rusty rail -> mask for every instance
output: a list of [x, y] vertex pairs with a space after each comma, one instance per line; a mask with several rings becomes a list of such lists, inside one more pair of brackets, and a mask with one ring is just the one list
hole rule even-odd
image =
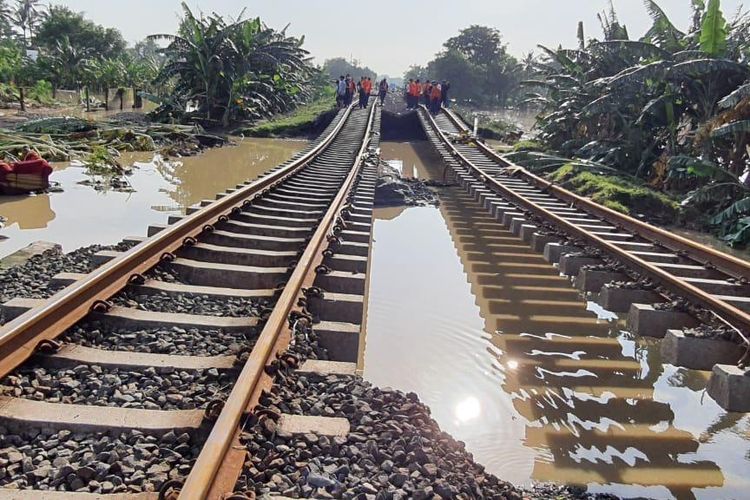
[[[258, 392], [257, 388], [264, 377], [268, 379], [264, 369], [273, 360], [276, 353], [284, 350], [293, 334], [288, 319], [303, 288], [311, 286], [315, 276], [315, 269], [322, 261], [322, 251], [328, 235], [333, 232], [339, 213], [345, 204], [347, 195], [351, 190], [368, 147], [376, 104], [372, 104], [362, 144], [351, 171], [312, 237], [266, 323], [225, 404], [223, 409], [180, 492], [181, 499], [223, 498], [227, 488], [233, 487], [239, 474], [236, 462], [241, 466], [244, 461], [244, 453], [238, 454], [228, 461], [226, 456], [232, 451], [230, 446], [238, 434], [241, 418], [253, 406], [253, 399], [257, 400]], [[220, 467], [235, 468], [238, 475], [232, 473], [220, 474]], [[222, 486], [215, 486], [216, 479], [221, 480]], [[280, 338], [286, 339], [279, 343]]]
[[[621, 261], [635, 267], [639, 271], [653, 280], [717, 314], [725, 320], [746, 332], [750, 331], [750, 315], [624, 250], [598, 236], [578, 227], [557, 215], [510, 189], [494, 178], [486, 174], [457, 150], [429, 113], [427, 113], [431, 125], [440, 138], [452, 151], [455, 157], [468, 167], [485, 183], [491, 186], [513, 202], [538, 216], [551, 222], [572, 235], [578, 237], [599, 248]], [[740, 260], [708, 248], [608, 209], [557, 186], [550, 186], [550, 190], [558, 196], [565, 195], [565, 201], [569, 201], [585, 211], [589, 211], [589, 207], [594, 206], [602, 218], [623, 227], [632, 226], [641, 229], [648, 228], [650, 234], [658, 235], [660, 240], [673, 238], [680, 241], [688, 248], [722, 258], [736, 266], [741, 266], [750, 276], [750, 265]], [[541, 187], [548, 187], [550, 183], [514, 165], [492, 152], [499, 162], [509, 167], [518, 168], [528, 180], [541, 182]], [[467, 130], [452, 113], [447, 113], [451, 120], [463, 130]], [[484, 145], [477, 142], [484, 151], [492, 151]], [[640, 231], [632, 231], [647, 239]], [[719, 268], [717, 263], [711, 262]]]
[[[490, 158], [507, 167], [512, 169], [522, 178], [539, 188], [543, 188], [552, 194], [582, 210], [613, 223], [643, 238], [659, 244], [674, 251], [687, 252], [692, 259], [703, 264], [710, 264], [729, 275], [750, 280], [750, 263], [746, 261], [692, 241], [603, 206], [589, 199], [576, 194], [548, 181], [509, 161], [482, 142], [476, 141], [478, 148]], [[470, 129], [452, 111], [444, 110], [449, 119], [458, 127], [465, 131]]]
[[34, 354], [40, 342], [54, 339], [87, 315], [96, 304], [109, 298], [126, 286], [131, 278], [145, 272], [163, 260], [173, 257], [173, 252], [205, 231], [212, 231], [216, 222], [248, 205], [253, 197], [282, 182], [305, 166], [330, 144], [343, 127], [352, 111], [353, 105], [346, 110], [331, 133], [311, 150], [287, 166], [259, 179], [195, 212], [143, 242], [48, 299], [43, 306], [30, 310], [0, 328], [0, 377], [5, 376]]

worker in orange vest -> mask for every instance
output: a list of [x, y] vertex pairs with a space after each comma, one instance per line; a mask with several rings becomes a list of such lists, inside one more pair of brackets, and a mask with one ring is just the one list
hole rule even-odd
[[365, 99], [365, 106], [366, 108], [369, 104], [369, 100], [371, 95], [373, 85], [372, 81], [370, 77], [366, 77], [365, 82], [364, 80], [366, 94]]
[[409, 79], [409, 81], [405, 88], [405, 97], [407, 108], [407, 109], [411, 109], [412, 89], [414, 84], [414, 80], [413, 79]]
[[416, 109], [419, 104], [419, 100], [421, 93], [422, 85], [419, 79], [417, 79], [414, 84], [412, 91], [412, 108]]
[[426, 80], [422, 85], [421, 90], [421, 100], [424, 105], [428, 107], [430, 106], [430, 100], [431, 90], [432, 90], [430, 81]]
[[431, 87], [431, 95], [430, 93], [431, 106], [430, 106], [432, 114], [437, 114], [440, 112], [442, 97], [442, 89], [440, 84], [436, 81], [433, 81]]

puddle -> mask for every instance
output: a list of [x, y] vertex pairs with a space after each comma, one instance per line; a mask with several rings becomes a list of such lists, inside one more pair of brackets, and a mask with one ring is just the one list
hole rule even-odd
[[[488, 470], [517, 484], [529, 484], [533, 480], [588, 485], [590, 491], [659, 498], [742, 498], [750, 488], [750, 415], [725, 413], [703, 392], [709, 374], [661, 364], [658, 342], [633, 339], [610, 314], [585, 301], [544, 259], [497, 224], [458, 187], [441, 189], [441, 206], [376, 210], [363, 375], [373, 383], [418, 393], [444, 429], [466, 443], [468, 449]], [[410, 157], [411, 151], [424, 151], [422, 143], [413, 145], [382, 143], [383, 158], [402, 161], [407, 170], [414, 159], [427, 161], [410, 166], [421, 176], [440, 176], [442, 166], [435, 167], [425, 154]]]
[[8, 220], [0, 234], [9, 238], [0, 242], [0, 257], [6, 256], [35, 241], [44, 240], [61, 244], [66, 252], [92, 244], [114, 244], [126, 236], [145, 235], [148, 224], [166, 223], [168, 215], [185, 213], [185, 208], [206, 199], [214, 199], [216, 194], [256, 176], [281, 163], [306, 146], [306, 142], [269, 139], [243, 139], [237, 146], [213, 149], [197, 156], [166, 162], [148, 153], [136, 153], [123, 156], [122, 163], [135, 163], [138, 167], [128, 179], [137, 192], [96, 191], [92, 187], [76, 184], [87, 178], [83, 168], [63, 164], [57, 165], [50, 179], [61, 184], [65, 192], [28, 196], [0, 196], [0, 214]]

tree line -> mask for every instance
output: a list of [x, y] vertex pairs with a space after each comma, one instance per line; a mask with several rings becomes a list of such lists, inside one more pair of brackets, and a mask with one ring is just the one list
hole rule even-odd
[[324, 88], [326, 79], [321, 71], [314, 67], [307, 51], [303, 48], [304, 40], [268, 26], [259, 19], [246, 17], [244, 9], [236, 18], [227, 19], [217, 14], [194, 13], [183, 1], [181, 19], [176, 34], [153, 34], [129, 48], [118, 29], [103, 27], [64, 6], [54, 5], [47, 7], [37, 0], [19, 0], [12, 6], [5, 0], [0, 0], [0, 99], [15, 96], [20, 86], [36, 89], [106, 90], [110, 88], [131, 87], [140, 90], [139, 95], [157, 102], [159, 107], [153, 115], [156, 119], [179, 121], [199, 120], [206, 124], [227, 126], [234, 121], [259, 118], [286, 111], [313, 97], [319, 89]]
[[[695, 223], [715, 230], [732, 244], [750, 243], [750, 16], [742, 10], [729, 20], [724, 17], [719, 0], [691, 0], [693, 11], [688, 30], [680, 31], [654, 0], [645, 0], [644, 4], [653, 21], [651, 28], [640, 38], [632, 38], [613, 7], [599, 15], [603, 38], [586, 37], [583, 24], [578, 24], [578, 47], [554, 49], [539, 47], [544, 53], [533, 61], [534, 77], [522, 83], [528, 91], [527, 102], [538, 107], [539, 142], [554, 156], [581, 159], [596, 163], [590, 169], [599, 172], [614, 171], [681, 200], [683, 215]], [[556, 162], [538, 161], [538, 169], [550, 169]]]
[[457, 35], [448, 39], [443, 45], [443, 50], [425, 65], [412, 65], [404, 75], [405, 81], [411, 79], [449, 81], [456, 83], [450, 88], [452, 96], [464, 104], [483, 107], [507, 106], [516, 102], [518, 96], [519, 82], [529, 76], [529, 67], [509, 53], [500, 33], [497, 29], [485, 26], [473, 25], [464, 29]]

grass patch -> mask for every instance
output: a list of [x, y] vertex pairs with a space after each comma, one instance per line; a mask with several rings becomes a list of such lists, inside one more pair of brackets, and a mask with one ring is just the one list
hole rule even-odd
[[250, 127], [239, 128], [232, 133], [255, 137], [287, 137], [307, 134], [318, 130], [321, 125], [326, 126], [335, 115], [336, 111], [333, 100], [327, 97], [305, 105], [300, 106], [292, 112], [287, 114], [278, 116]]
[[539, 152], [545, 152], [546, 150], [545, 146], [541, 143], [537, 141], [531, 140], [522, 140], [515, 143], [513, 147], [514, 152], [528, 151]]
[[649, 220], [664, 222], [674, 222], [679, 210], [679, 204], [671, 198], [642, 185], [637, 184], [629, 180], [614, 176], [603, 175], [584, 170], [568, 164], [551, 173], [549, 178], [567, 189], [584, 196], [613, 210], [629, 215], [636, 214], [645, 216]]

